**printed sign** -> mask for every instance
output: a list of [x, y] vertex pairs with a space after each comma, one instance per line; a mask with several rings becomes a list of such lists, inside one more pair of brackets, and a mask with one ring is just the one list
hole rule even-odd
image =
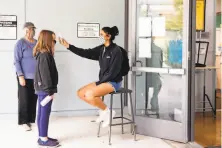
[[196, 0], [196, 30], [199, 31], [204, 31], [205, 29], [205, 0]]
[[13, 15], [0, 15], [0, 40], [16, 40], [17, 38], [17, 16]]
[[80, 38], [98, 38], [100, 35], [100, 24], [98, 23], [78, 23], [77, 26], [77, 37]]

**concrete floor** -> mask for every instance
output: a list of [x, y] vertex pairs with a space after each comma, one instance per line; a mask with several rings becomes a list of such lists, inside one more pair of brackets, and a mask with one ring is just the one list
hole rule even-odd
[[[138, 141], [134, 141], [132, 136], [129, 132], [129, 126], [125, 126], [125, 133], [127, 134], [121, 135], [121, 127], [114, 127], [112, 137], [112, 146], [108, 146], [108, 128], [101, 129], [101, 137], [97, 139], [96, 132], [97, 134], [98, 125], [90, 121], [93, 120], [97, 117], [52, 117], [50, 122], [49, 135], [54, 138], [58, 138], [61, 143], [61, 148], [90, 148], [88, 147], [97, 148], [125, 148], [123, 147], [132, 148], [136, 147], [141, 148], [188, 148], [188, 146], [184, 144], [177, 143], [156, 138], [149, 137], [138, 135], [137, 138]], [[37, 136], [38, 134], [36, 125], [31, 132], [25, 132], [21, 127], [17, 125], [17, 119], [14, 117], [10, 117], [10, 115], [5, 115], [4, 119], [0, 117], [1, 122], [0, 123], [0, 135], [1, 147], [8, 148], [38, 148], [37, 143]]]

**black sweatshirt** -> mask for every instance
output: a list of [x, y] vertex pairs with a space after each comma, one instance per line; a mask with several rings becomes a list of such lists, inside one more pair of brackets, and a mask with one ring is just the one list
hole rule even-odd
[[37, 61], [36, 69], [35, 74], [34, 83], [35, 91], [38, 92], [44, 92], [51, 96], [52, 95], [55, 93], [57, 93], [58, 77], [58, 73], [53, 55], [50, 53], [47, 52], [43, 53], [38, 53], [36, 57]]
[[77, 55], [88, 59], [95, 60], [99, 61], [100, 69], [99, 77], [99, 81], [95, 83], [98, 85], [102, 83], [111, 82], [118, 82], [122, 81], [121, 69], [122, 63], [122, 54], [121, 50], [119, 46], [113, 43], [112, 43], [107, 47], [106, 47], [103, 45], [101, 45], [91, 49], [84, 49], [78, 48], [72, 45], [69, 46], [68, 50], [69, 50]]

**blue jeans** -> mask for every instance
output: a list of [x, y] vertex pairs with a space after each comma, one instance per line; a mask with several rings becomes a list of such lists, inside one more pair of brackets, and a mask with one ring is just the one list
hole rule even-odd
[[107, 83], [111, 84], [114, 89], [114, 92], [116, 92], [121, 88], [122, 82], [123, 81], [119, 82], [109, 82]]
[[47, 96], [49, 95], [42, 94], [40, 95], [39, 93], [38, 98], [38, 111], [37, 120], [39, 135], [39, 137], [48, 137], [48, 131], [49, 119], [51, 111], [52, 101], [52, 100], [44, 106], [43, 106], [39, 103]]

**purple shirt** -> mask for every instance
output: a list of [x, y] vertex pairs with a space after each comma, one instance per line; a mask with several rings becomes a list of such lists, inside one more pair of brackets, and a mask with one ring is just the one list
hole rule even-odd
[[33, 49], [35, 46], [37, 41], [35, 40], [34, 44], [28, 41], [23, 38], [19, 40], [18, 41], [15, 46], [14, 51], [14, 63], [17, 75], [20, 76], [24, 75], [25, 79], [34, 79], [35, 71], [36, 61], [34, 57], [33, 56]]

